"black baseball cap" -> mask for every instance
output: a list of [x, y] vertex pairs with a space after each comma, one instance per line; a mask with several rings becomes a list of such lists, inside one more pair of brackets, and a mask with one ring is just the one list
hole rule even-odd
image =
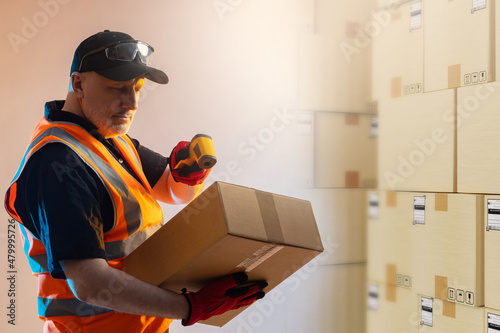
[[[71, 68], [70, 75], [74, 72], [83, 72], [94, 71], [100, 75], [115, 81], [127, 81], [144, 74], [146, 78], [160, 84], [165, 84], [169, 81], [167, 76], [163, 71], [149, 66], [143, 63], [138, 55], [132, 61], [113, 60], [108, 58], [105, 52], [105, 47], [128, 42], [139, 42], [126, 33], [107, 30], [105, 30], [89, 37], [80, 43], [75, 52]], [[153, 48], [148, 45], [152, 52]]]

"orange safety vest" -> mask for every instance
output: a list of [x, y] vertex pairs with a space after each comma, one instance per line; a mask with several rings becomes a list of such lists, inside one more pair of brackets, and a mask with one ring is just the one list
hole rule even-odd
[[[45, 321], [44, 332], [161, 332], [166, 331], [172, 320], [168, 319], [119, 313], [79, 301], [72, 292], [66, 280], [51, 277], [48, 270], [46, 250], [41, 241], [25, 228], [15, 208], [17, 197], [17, 180], [22, 173], [30, 157], [45, 145], [54, 142], [63, 143], [73, 150], [86, 164], [96, 172], [108, 191], [114, 205], [114, 213], [115, 219], [113, 228], [103, 235], [107, 262], [112, 267], [121, 269], [123, 259], [161, 226], [163, 215], [161, 208], [153, 196], [151, 188], [144, 174], [136, 149], [128, 137], [124, 135], [112, 139], [127, 162], [140, 180], [140, 183], [122, 167], [103, 145], [83, 128], [73, 123], [49, 121], [44, 116], [35, 129], [19, 169], [6, 194], [5, 205], [9, 214], [19, 222], [22, 242], [34, 275], [38, 277], [38, 316]], [[117, 282], [103, 293], [117, 292], [124, 286]]]

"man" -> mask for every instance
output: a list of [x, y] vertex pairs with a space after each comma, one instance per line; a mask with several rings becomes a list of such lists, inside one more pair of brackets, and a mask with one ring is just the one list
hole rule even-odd
[[161, 209], [156, 200], [171, 203], [187, 203], [199, 194], [210, 171], [195, 166], [173, 171], [177, 162], [185, 158], [189, 142], [179, 142], [168, 159], [148, 149], [126, 135], [137, 109], [140, 92], [146, 79], [162, 84], [168, 83], [167, 74], [149, 66], [154, 49], [147, 44], [136, 40], [124, 33], [105, 30], [87, 38], [76, 49], [71, 69], [71, 86], [65, 101], [54, 101], [46, 103], [44, 116], [35, 129], [20, 168], [6, 194], [5, 205], [9, 214], [19, 222], [31, 268], [39, 280], [38, 305], [40, 318], [45, 321], [44, 332], [165, 332], [173, 319], [181, 319], [183, 325], [190, 325], [226, 311], [250, 304], [264, 295], [265, 282], [254, 283], [244, 287], [247, 277], [244, 273], [234, 274], [218, 280], [195, 293], [177, 294], [143, 282], [121, 271], [121, 261], [160, 226], [163, 218]]

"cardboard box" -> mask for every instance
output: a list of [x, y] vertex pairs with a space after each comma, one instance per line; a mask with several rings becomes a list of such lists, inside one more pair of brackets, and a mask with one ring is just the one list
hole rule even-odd
[[368, 279], [374, 282], [411, 289], [413, 281], [412, 272], [411, 237], [411, 224], [412, 212], [405, 207], [412, 198], [410, 193], [385, 191], [369, 191], [368, 249]]
[[369, 281], [367, 286], [368, 292], [367, 333], [399, 333], [403, 332], [410, 333], [417, 333], [420, 325], [418, 315], [416, 312], [418, 295], [411, 290], [397, 287], [376, 282]]
[[368, 280], [413, 290], [417, 293], [427, 294], [440, 299], [476, 306], [484, 306], [484, 265], [483, 248], [484, 244], [483, 219], [483, 196], [462, 194], [428, 193], [379, 191], [370, 193], [370, 211], [375, 207], [378, 194], [378, 217], [368, 219]]
[[418, 310], [420, 321], [419, 333], [434, 332], [445, 333], [449, 332], [458, 333], [482, 333], [486, 332], [484, 324], [484, 315], [485, 309], [482, 307], [471, 307], [442, 300], [425, 295], [419, 295], [418, 306]]
[[353, 38], [343, 37], [339, 38], [326, 34], [300, 34], [299, 38], [298, 75], [299, 108], [303, 110], [320, 111], [353, 112], [357, 113], [364, 112], [373, 112], [369, 104], [371, 100], [370, 80], [367, 80], [367, 73], [370, 73], [371, 55], [370, 48], [354, 53], [348, 52], [354, 43]]
[[483, 224], [484, 196], [467, 194], [425, 193], [414, 193], [404, 204], [408, 216], [408, 211], [413, 216], [411, 220], [401, 219], [399, 223], [407, 223], [411, 225], [411, 241], [413, 289], [420, 294], [430, 295], [434, 298], [471, 306], [479, 307], [484, 305], [484, 233]]
[[499, 259], [500, 255], [500, 214], [500, 195], [494, 196], [485, 196], [484, 209], [484, 221], [483, 228], [486, 230], [485, 235], [485, 244], [484, 248], [485, 258], [485, 307], [500, 310], [500, 285], [499, 281], [500, 271]]
[[483, 85], [479, 85], [457, 89], [457, 150], [457, 188], [459, 192], [472, 193], [481, 193], [498, 194], [500, 189], [500, 175], [498, 168], [500, 161], [500, 152], [497, 147], [500, 139], [500, 114], [497, 109], [500, 104], [500, 83], [489, 83]]
[[423, 36], [423, 10], [422, 1], [414, 0], [395, 7], [381, 9], [373, 14], [374, 18], [380, 16], [380, 32], [373, 40], [373, 65], [372, 88], [372, 99], [377, 101], [409, 95], [423, 93], [423, 75], [424, 71], [423, 50], [424, 41]]
[[378, 167], [379, 188], [385, 190], [439, 192], [452, 192], [456, 191], [455, 160], [456, 145], [455, 134], [455, 110], [456, 106], [454, 89], [436, 92], [405, 96], [399, 98], [387, 99], [379, 101], [379, 123], [380, 123]]
[[318, 256], [317, 260], [320, 265], [331, 265], [355, 263], [366, 263], [367, 259], [366, 247], [367, 221], [367, 189], [302, 189], [293, 191], [292, 196], [310, 201], [312, 205], [319, 230], [324, 244], [325, 250], [322, 254]]
[[[269, 284], [265, 291], [271, 290], [293, 273], [323, 251], [323, 248], [310, 203], [306, 201], [221, 182], [215, 182], [134, 251], [124, 261], [124, 271], [144, 281], [177, 292], [184, 288], [190, 291], [196, 291], [217, 278], [239, 271], [246, 271], [250, 280], [266, 280]], [[211, 318], [203, 323], [221, 327], [244, 309], [239, 309]]]
[[375, 188], [377, 184], [377, 173], [376, 168], [378, 123], [376, 117], [371, 115], [322, 112], [315, 112], [315, 130], [314, 134], [315, 152], [315, 186], [321, 188], [327, 187], [340, 188]]
[[490, 0], [466, 1], [432, 0], [424, 0], [423, 5], [425, 9], [424, 20], [424, 91], [427, 92], [495, 81], [494, 28], [494, 2]]

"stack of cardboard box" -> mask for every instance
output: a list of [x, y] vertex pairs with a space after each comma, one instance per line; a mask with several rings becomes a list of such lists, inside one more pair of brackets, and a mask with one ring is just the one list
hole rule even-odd
[[373, 98], [378, 101], [380, 118], [378, 190], [370, 193], [368, 232], [368, 332], [500, 332], [500, 289], [497, 285], [496, 274], [500, 270], [496, 258], [500, 253], [500, 198], [500, 176], [497, 171], [500, 153], [495, 140], [500, 137], [500, 118], [496, 113], [500, 102], [500, 85], [495, 82], [496, 73], [495, 44], [495, 18], [500, 16], [492, 0], [449, 1], [445, 0], [413, 0], [394, 3], [385, 2], [383, 9], [391, 14], [391, 22], [374, 42], [373, 69]]
[[366, 282], [366, 261], [367, 191], [377, 187], [377, 161], [378, 122], [376, 104], [372, 103], [370, 71], [372, 52], [371, 39], [375, 29], [385, 24], [384, 17], [374, 16], [375, 0], [343, 1], [320, 0], [315, 3], [315, 26], [309, 34], [302, 34], [299, 38], [299, 108], [312, 114], [314, 130], [313, 137], [314, 156], [311, 167], [313, 171], [313, 188], [298, 190], [297, 195], [312, 202], [325, 250], [317, 259], [321, 265], [318, 270], [321, 275], [330, 274], [328, 285], [320, 287], [332, 291], [320, 297], [319, 302], [325, 307], [316, 320], [329, 324], [317, 329], [309, 327], [307, 331], [352, 332], [365, 332]]

